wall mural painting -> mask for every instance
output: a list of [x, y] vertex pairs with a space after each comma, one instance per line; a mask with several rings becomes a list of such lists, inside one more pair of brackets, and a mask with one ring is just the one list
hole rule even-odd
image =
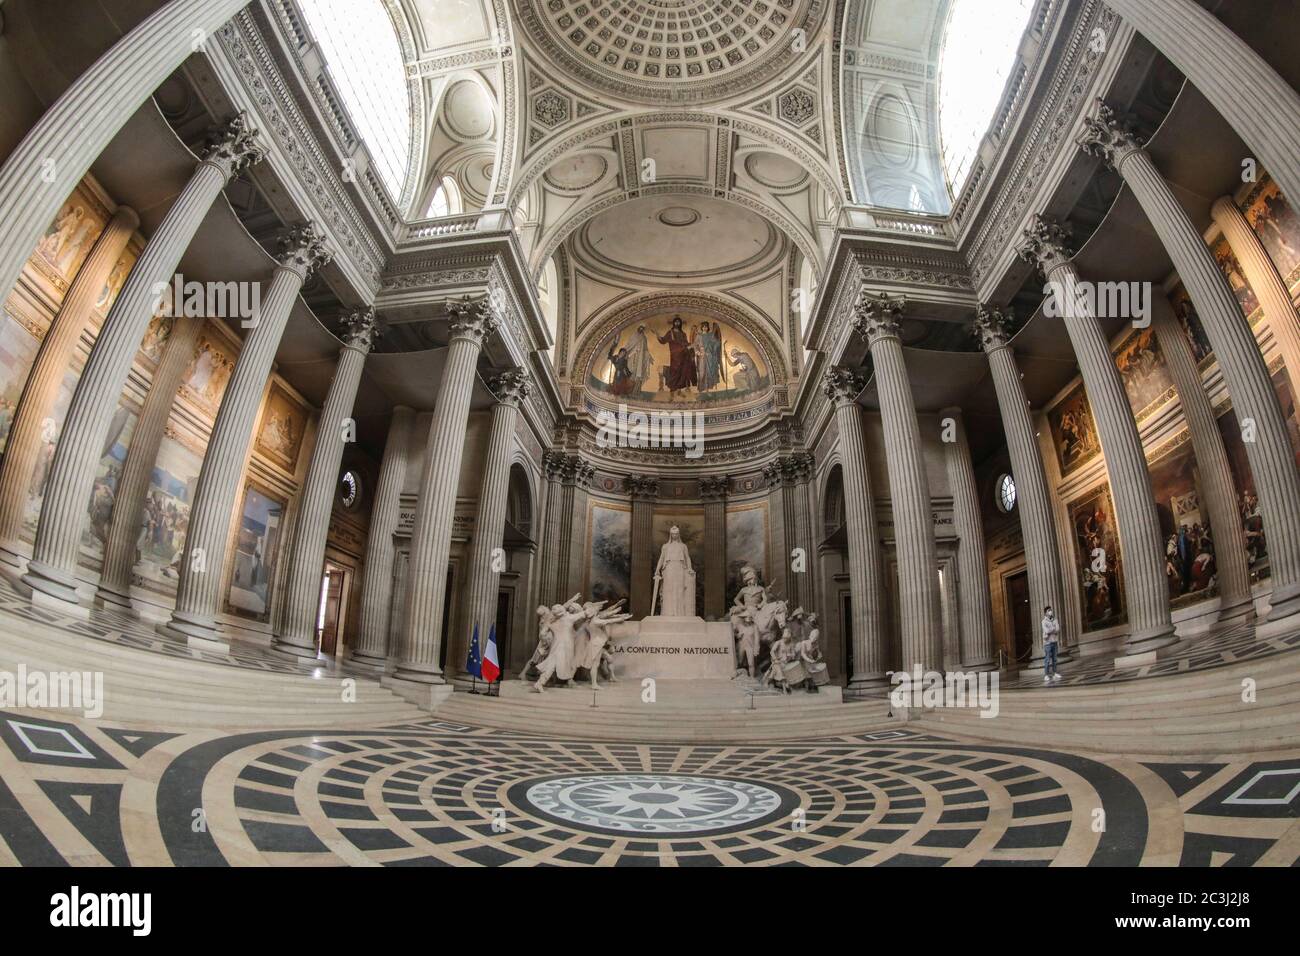
[[0, 452], [4, 449], [22, 393], [39, 348], [39, 340], [6, 309], [0, 322]]
[[1269, 177], [1264, 177], [1247, 198], [1243, 212], [1282, 276], [1287, 280], [1288, 287], [1294, 289], [1300, 282], [1300, 215], [1291, 207], [1275, 182]]
[[189, 513], [202, 464], [202, 457], [168, 434], [163, 438], [152, 473], [143, 511], [140, 536], [137, 544], [138, 560], [136, 572], [146, 583], [161, 586], [164, 591], [174, 591], [188, 525]]
[[119, 258], [97, 297], [95, 303], [95, 307], [101, 314], [106, 315], [113, 305], [138, 257], [137, 252], [129, 246]]
[[1084, 387], [1080, 382], [1069, 395], [1047, 414], [1062, 476], [1067, 475], [1088, 461], [1100, 451], [1100, 443]]
[[1163, 354], [1152, 330], [1148, 328], [1136, 330], [1116, 351], [1115, 359], [1134, 414], [1138, 415], [1171, 392], [1173, 385]]
[[761, 583], [767, 584], [769, 578], [767, 570], [768, 552], [767, 525], [767, 507], [766, 502], [752, 506], [729, 509], [726, 514], [726, 546], [727, 564], [726, 603], [729, 608], [743, 584], [740, 578], [742, 568], [750, 564], [758, 573]]
[[1214, 353], [1201, 320], [1185, 287], [1180, 281], [1169, 294], [1169, 301], [1175, 315], [1179, 321], [1190, 345], [1196, 362], [1200, 365]]
[[1123, 622], [1126, 618], [1120, 570], [1121, 555], [1112, 499], [1108, 483], [1069, 505], [1069, 515], [1076, 548], [1076, 570], [1081, 590], [1083, 626], [1085, 631], [1100, 630]]
[[670, 530], [674, 525], [679, 528], [681, 539], [687, 548], [695, 574], [695, 614], [701, 614], [704, 600], [704, 522], [702, 510], [664, 513], [655, 512], [652, 524], [653, 557], [657, 562], [660, 548], [668, 539]]
[[1238, 259], [1225, 238], [1221, 238], [1212, 246], [1212, 252], [1222, 274], [1233, 292], [1244, 315], [1250, 319], [1260, 307], [1258, 298], [1246, 278]]
[[271, 605], [271, 587], [279, 552], [282, 524], [287, 504], [285, 499], [249, 483], [245, 488], [232, 564], [230, 587], [226, 609], [235, 614], [264, 622], [269, 620]]
[[90, 201], [78, 189], [63, 205], [38, 242], [32, 259], [52, 270], [66, 280], [72, 280], [106, 224]]
[[1212, 532], [1207, 515], [1202, 507], [1196, 460], [1190, 444], [1150, 465], [1150, 474], [1160, 522], [1165, 541], [1166, 573], [1170, 597], [1174, 608], [1211, 597], [1215, 591], [1217, 573]]
[[613, 507], [592, 503], [589, 514], [590, 554], [587, 588], [592, 600], [616, 601], [620, 599], [630, 602], [631, 579], [630, 536], [631, 513], [629, 509]]
[[273, 383], [267, 398], [260, 429], [256, 439], [256, 448], [291, 474], [295, 471], [297, 461], [308, 419], [307, 410], [277, 383]]
[[[23, 536], [25, 540], [34, 540], [44, 496], [58, 442], [79, 378], [79, 370], [69, 368], [65, 370], [54, 404], [43, 426], [37, 456], [28, 490], [28, 500], [24, 516]], [[120, 407], [115, 412], [106, 441], [111, 443], [126, 421], [127, 411]]]
[[151, 364], [156, 367], [161, 360], [166, 343], [175, 325], [175, 318], [169, 314], [165, 310], [161, 310], [152, 317], [140, 344], [140, 351]]
[[727, 323], [689, 312], [658, 315], [635, 321], [612, 334], [598, 345], [587, 382], [589, 389], [618, 401], [649, 403], [726, 404], [744, 402], [760, 396], [771, 386], [771, 374], [762, 353], [750, 338]]
[[116, 492], [131, 440], [138, 418], [135, 412], [124, 405], [119, 405], [113, 417], [96, 470], [92, 492], [88, 505], [88, 520], [82, 531], [82, 552], [91, 555], [96, 563], [102, 562], [104, 545], [107, 539]]
[[206, 335], [202, 335], [181, 386], [181, 393], [215, 417], [235, 364], [224, 347]]

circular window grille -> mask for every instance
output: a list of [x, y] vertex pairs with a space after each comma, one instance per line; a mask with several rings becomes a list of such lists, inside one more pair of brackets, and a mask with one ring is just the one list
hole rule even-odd
[[998, 507], [1004, 513], [1010, 513], [1015, 507], [1017, 500], [1017, 490], [1013, 477], [1008, 474], [1003, 474], [996, 482], [996, 494]]
[[354, 508], [359, 501], [361, 492], [360, 479], [354, 471], [348, 470], [341, 476], [339, 492], [342, 505], [348, 509]]

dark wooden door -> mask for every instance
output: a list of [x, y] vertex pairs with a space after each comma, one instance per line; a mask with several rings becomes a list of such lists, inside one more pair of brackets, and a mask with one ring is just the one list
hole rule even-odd
[[320, 650], [322, 654], [332, 656], [336, 654], [340, 624], [340, 617], [346, 572], [338, 568], [329, 568], [326, 572], [326, 580], [323, 623], [320, 636]]
[[1023, 662], [1028, 660], [1032, 649], [1033, 629], [1032, 609], [1030, 604], [1027, 571], [1016, 574], [1006, 579], [1006, 589], [1008, 604], [1011, 610], [1013, 627], [1013, 636], [1016, 660]]

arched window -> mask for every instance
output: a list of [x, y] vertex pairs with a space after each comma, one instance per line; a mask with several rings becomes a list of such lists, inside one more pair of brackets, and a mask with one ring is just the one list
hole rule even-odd
[[404, 60], [392, 19], [382, 0], [300, 0], [299, 5], [308, 29], [324, 57], [326, 69], [372, 159], [373, 167], [394, 200], [402, 196], [408, 169], [411, 146], [411, 106], [405, 71]]
[[939, 120], [944, 170], [954, 199], [962, 191], [981, 142], [997, 110], [1015, 59], [1016, 51], [1028, 25], [1036, 0], [953, 0], [940, 57], [939, 96]]
[[1010, 514], [1015, 508], [1017, 501], [1017, 489], [1013, 477], [1009, 474], [1002, 474], [997, 480], [995, 486], [996, 505], [1003, 514]]

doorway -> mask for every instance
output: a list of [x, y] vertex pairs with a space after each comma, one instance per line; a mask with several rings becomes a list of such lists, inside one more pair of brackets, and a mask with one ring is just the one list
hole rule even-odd
[[317, 644], [319, 652], [324, 655], [334, 656], [338, 654], [343, 636], [348, 588], [349, 570], [327, 561], [323, 573], [317, 621]]
[[1029, 660], [1032, 652], [1033, 633], [1032, 610], [1030, 601], [1027, 570], [1007, 577], [1005, 582], [1007, 605], [1010, 610], [1015, 658], [1022, 663]]

